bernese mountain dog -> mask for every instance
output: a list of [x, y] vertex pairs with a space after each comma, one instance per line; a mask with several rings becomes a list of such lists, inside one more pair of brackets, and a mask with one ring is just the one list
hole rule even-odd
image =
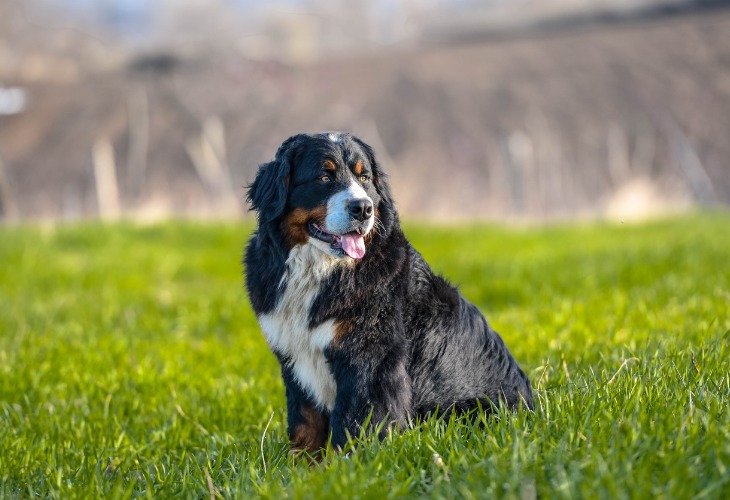
[[269, 346], [279, 360], [286, 392], [289, 437], [293, 449], [316, 453], [331, 439], [332, 448], [342, 449], [349, 435], [358, 436], [366, 422], [381, 423], [381, 434], [393, 425], [402, 426], [412, 417], [473, 409], [479, 406], [489, 412], [496, 404], [533, 409], [532, 386], [504, 343], [478, 310], [441, 276], [436, 275], [404, 236], [383, 169], [376, 159], [373, 149], [359, 138], [347, 133], [298, 134], [284, 141], [271, 162], [261, 165], [248, 191], [248, 201], [258, 217], [258, 225], [246, 247], [244, 257], [246, 287], [255, 314]]

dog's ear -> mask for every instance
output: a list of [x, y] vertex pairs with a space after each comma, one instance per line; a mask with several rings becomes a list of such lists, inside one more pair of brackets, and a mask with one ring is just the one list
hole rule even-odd
[[393, 207], [393, 202], [392, 197], [387, 179], [387, 175], [377, 160], [373, 148], [369, 145], [357, 137], [352, 136], [352, 138], [364, 152], [373, 170], [373, 183], [377, 191], [381, 198], [381, 202], [383, 202], [387, 205]]
[[282, 214], [285, 207], [289, 189], [292, 157], [292, 153], [301, 138], [301, 134], [290, 137], [283, 142], [277, 151], [273, 161], [260, 165], [254, 181], [248, 186], [247, 199], [252, 209], [258, 212], [259, 223], [268, 223], [274, 220]]

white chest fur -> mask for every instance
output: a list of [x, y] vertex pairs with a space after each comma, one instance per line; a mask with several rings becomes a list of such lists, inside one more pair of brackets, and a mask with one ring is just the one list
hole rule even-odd
[[349, 259], [337, 259], [308, 243], [292, 249], [287, 260], [287, 270], [282, 278], [280, 286], [285, 286], [284, 293], [280, 296], [274, 311], [259, 316], [258, 321], [270, 347], [287, 358], [297, 381], [319, 407], [330, 410], [334, 407], [336, 392], [336, 384], [323, 352], [332, 342], [336, 326], [332, 320], [323, 323], [314, 328], [309, 328], [309, 315], [311, 306], [320, 290], [321, 283], [337, 265]]

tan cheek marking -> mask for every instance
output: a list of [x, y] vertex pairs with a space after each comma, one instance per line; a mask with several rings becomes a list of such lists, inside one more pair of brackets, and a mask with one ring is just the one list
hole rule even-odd
[[281, 223], [281, 228], [285, 242], [289, 250], [297, 245], [306, 243], [308, 241], [307, 222], [312, 219], [323, 222], [326, 216], [327, 208], [323, 206], [310, 210], [299, 208], [294, 209]]

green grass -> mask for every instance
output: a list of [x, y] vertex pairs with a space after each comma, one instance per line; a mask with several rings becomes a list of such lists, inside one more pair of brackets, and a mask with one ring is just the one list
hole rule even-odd
[[276, 360], [268, 350], [243, 291], [239, 259], [250, 225], [171, 222], [150, 227], [87, 224], [49, 229], [36, 227], [0, 228], [0, 497], [193, 496], [341, 497], [382, 498], [404, 496], [457, 497], [607, 497], [728, 498], [730, 489], [730, 215], [699, 214], [635, 226], [602, 224], [526, 229], [482, 225], [458, 228], [407, 226], [407, 234], [436, 270], [445, 274], [485, 313], [531, 377], [537, 394], [537, 411], [474, 420], [455, 418], [422, 422], [381, 442], [366, 438], [348, 457], [330, 453], [319, 467], [291, 458], [287, 451], [283, 389]]

